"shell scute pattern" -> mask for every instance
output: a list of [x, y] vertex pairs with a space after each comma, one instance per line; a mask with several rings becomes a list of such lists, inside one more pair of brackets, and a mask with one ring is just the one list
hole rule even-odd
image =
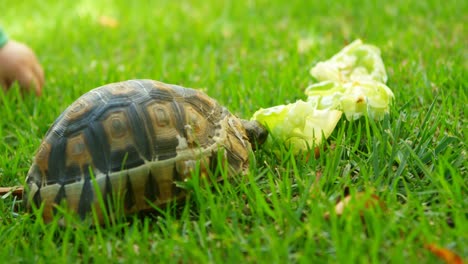
[[[160, 205], [182, 198], [186, 192], [176, 186], [175, 181], [182, 181], [190, 177], [197, 166], [205, 173], [221, 162], [227, 161], [231, 174], [242, 173], [247, 170], [250, 145], [241, 122], [213, 99], [199, 91], [150, 80], [132, 80], [106, 85], [95, 89], [85, 94], [67, 108], [54, 123], [45, 136], [34, 159], [26, 180], [28, 187], [27, 208], [38, 207], [44, 204], [43, 218], [48, 221], [53, 218], [56, 205], [65, 203], [68, 209], [75, 212], [83, 218], [90, 212], [92, 207], [96, 208], [99, 220], [102, 221], [105, 208], [99, 208], [96, 195], [101, 193], [106, 200], [109, 196], [120, 197], [126, 213], [150, 209], [155, 205]], [[92, 175], [97, 184], [97, 193], [92, 183]], [[219, 155], [220, 148], [223, 154]]]

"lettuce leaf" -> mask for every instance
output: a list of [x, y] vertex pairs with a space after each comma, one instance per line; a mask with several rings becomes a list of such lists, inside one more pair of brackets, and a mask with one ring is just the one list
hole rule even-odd
[[314, 146], [321, 144], [322, 140], [328, 138], [333, 131], [341, 116], [342, 112], [335, 110], [317, 110], [311, 103], [300, 100], [294, 103], [285, 105], [281, 105], [269, 108], [257, 110], [252, 119], [256, 120], [267, 127], [270, 131], [270, 135], [267, 140], [266, 147], [272, 147], [275, 140], [284, 144], [293, 150], [296, 154], [302, 151], [306, 151]]
[[353, 42], [344, 48], [330, 59], [326, 61], [317, 63], [310, 71], [310, 74], [320, 82], [323, 81], [345, 82], [360, 81], [375, 81], [383, 83], [387, 82], [387, 76], [384, 64], [381, 58], [380, 50], [373, 45], [365, 44], [359, 39]]
[[394, 97], [393, 93], [385, 84], [387, 80], [387, 74], [378, 48], [372, 45], [364, 44], [358, 39], [346, 47], [327, 61], [320, 62], [309, 71], [319, 82], [308, 87], [305, 91], [307, 97], [306, 101], [300, 100], [294, 103], [258, 110], [252, 118], [264, 125], [271, 131], [266, 143], [266, 147], [273, 148], [277, 146], [272, 142], [277, 141], [292, 149], [294, 153], [306, 151], [329, 137], [335, 128], [343, 113], [348, 120], [353, 120], [365, 115], [378, 120], [382, 118], [389, 110], [390, 105]]
[[318, 83], [310, 86], [305, 90], [305, 94], [308, 96], [307, 100], [318, 109], [323, 110], [330, 109], [343, 111], [348, 120], [355, 120], [364, 115], [366, 115], [376, 120], [381, 120], [385, 114], [389, 111], [390, 104], [394, 97], [393, 92], [385, 84], [370, 80], [357, 81], [342, 83], [327, 81]]
[[385, 84], [387, 80], [387, 74], [378, 48], [372, 45], [364, 44], [358, 39], [346, 47], [327, 61], [320, 62], [310, 70], [311, 75], [321, 81], [306, 88], [305, 93], [308, 97], [308, 101], [315, 105], [319, 109], [333, 109], [343, 111], [348, 120], [355, 120], [365, 115], [378, 120], [382, 119], [385, 113], [389, 112], [389, 107], [394, 97], [393, 92]]

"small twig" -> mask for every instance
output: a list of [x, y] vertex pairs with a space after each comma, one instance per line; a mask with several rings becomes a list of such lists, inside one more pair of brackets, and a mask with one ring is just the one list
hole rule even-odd
[[20, 186], [16, 186], [12, 187], [0, 187], [0, 196], [2, 196], [2, 197], [7, 195], [10, 194], [19, 199], [22, 199], [24, 190], [24, 188]]

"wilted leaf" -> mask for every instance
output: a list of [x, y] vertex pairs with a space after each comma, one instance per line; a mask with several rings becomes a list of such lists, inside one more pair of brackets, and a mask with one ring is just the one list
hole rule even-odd
[[99, 18], [99, 23], [101, 26], [110, 28], [114, 28], [118, 27], [119, 23], [118, 20], [112, 17], [106, 16], [102, 16], [100, 17]]
[[448, 249], [440, 247], [434, 244], [426, 244], [425, 247], [426, 248], [432, 253], [444, 261], [448, 264], [462, 264], [463, 262], [462, 258], [452, 251]]

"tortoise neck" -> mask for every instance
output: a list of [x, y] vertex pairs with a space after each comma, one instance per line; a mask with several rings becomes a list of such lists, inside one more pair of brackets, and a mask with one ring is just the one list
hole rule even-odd
[[248, 137], [253, 149], [256, 149], [256, 147], [262, 145], [265, 141], [267, 139], [268, 133], [267, 129], [257, 121], [255, 120], [250, 120], [252, 121], [241, 119], [241, 121], [246, 131]]

